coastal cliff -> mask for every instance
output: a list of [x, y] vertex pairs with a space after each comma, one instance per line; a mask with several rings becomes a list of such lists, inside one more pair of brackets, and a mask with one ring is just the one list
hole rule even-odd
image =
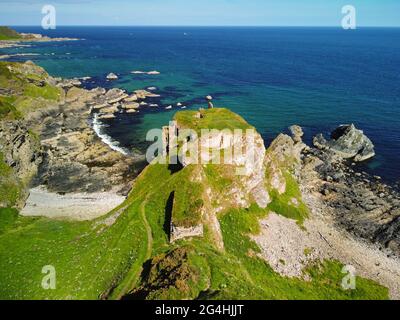
[[[28, 61], [24, 64], [16, 63], [0, 62], [1, 73], [0, 106], [1, 115], [0, 130], [0, 150], [5, 166], [10, 169], [10, 176], [1, 187], [5, 189], [12, 184], [15, 188], [12, 196], [4, 192], [0, 199], [1, 206], [14, 206], [24, 208], [30, 188], [41, 186], [53, 194], [106, 192], [111, 191], [126, 196], [138, 172], [135, 168], [135, 159], [113, 150], [98, 137], [90, 124], [91, 110], [95, 100], [106, 94], [104, 89], [85, 90], [76, 86], [76, 82], [51, 77], [41, 68]], [[28, 202], [24, 212], [30, 210], [41, 211]]]
[[[227, 109], [217, 108], [207, 110], [178, 112], [175, 116], [173, 125], [164, 129], [164, 157], [170, 157], [174, 141], [165, 137], [172, 131], [192, 130], [198, 136], [190, 135], [185, 147], [177, 142], [177, 152], [199, 146], [197, 160], [183, 151], [181, 161], [174, 163], [151, 162], [139, 175], [131, 157], [111, 149], [95, 133], [87, 120], [96, 115], [106, 119], [127, 105], [136, 104], [149, 93], [138, 91], [130, 95], [118, 89], [83, 90], [76, 81], [52, 78], [41, 68], [28, 61], [24, 64], [1, 63], [0, 121], [1, 183], [2, 192], [0, 215], [0, 298], [11, 299], [318, 299], [400, 299], [398, 247], [399, 195], [378, 179], [354, 172], [343, 159], [328, 149], [322, 150], [308, 146], [302, 141], [303, 132], [299, 126], [291, 127], [292, 136], [281, 134], [266, 148], [260, 134], [240, 116]], [[28, 217], [18, 214], [33, 186], [41, 186], [56, 194], [92, 193], [113, 190], [128, 197], [108, 212], [88, 219], [54, 219], [44, 207], [37, 208], [40, 214]], [[43, 266], [52, 265], [57, 271], [57, 286], [55, 290], [43, 290], [40, 286]], [[344, 265], [357, 268], [356, 288], [348, 290], [342, 286]], [[214, 158], [234, 146], [246, 152], [228, 157], [227, 163], [213, 164]], [[224, 129], [253, 130], [246, 138], [236, 137]], [[216, 129], [206, 136], [200, 135], [202, 129]], [[211, 146], [217, 153], [204, 152]]]

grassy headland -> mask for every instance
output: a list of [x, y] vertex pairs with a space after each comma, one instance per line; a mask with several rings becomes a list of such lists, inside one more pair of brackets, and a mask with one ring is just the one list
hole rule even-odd
[[[231, 207], [225, 202], [224, 209], [217, 214], [225, 249], [221, 251], [216, 245], [209, 225], [205, 224], [205, 237], [180, 240], [174, 243], [169, 242], [169, 218], [166, 213], [170, 210], [172, 194], [174, 206], [171, 213], [178, 223], [184, 226], [199, 222], [201, 218], [199, 209], [210, 203], [203, 191], [208, 189], [218, 197], [223, 195], [236, 181], [229, 168], [220, 169], [213, 166], [190, 165], [175, 173], [167, 164], [153, 164], [148, 166], [137, 179], [129, 197], [122, 205], [105, 216], [92, 221], [82, 222], [22, 217], [12, 206], [12, 198], [18, 195], [18, 183], [11, 179], [12, 168], [0, 161], [1, 188], [10, 200], [11, 206], [0, 209], [0, 299], [117, 299], [125, 296], [152, 299], [388, 299], [388, 290], [374, 282], [359, 278], [356, 291], [344, 291], [341, 286], [341, 264], [335, 261], [323, 261], [311, 266], [305, 272], [310, 280], [283, 277], [274, 271], [258, 254], [260, 249], [250, 236], [260, 231], [259, 219], [266, 217], [271, 209], [277, 213], [301, 222], [307, 217], [307, 208], [302, 205], [296, 208], [287, 203], [294, 198], [300, 198], [299, 189], [288, 168], [286, 179], [288, 187], [285, 194], [273, 193], [270, 208], [261, 209], [254, 203], [247, 209]], [[0, 97], [1, 119], [11, 120], [23, 117], [37, 106], [32, 101], [45, 103], [59, 100], [61, 92], [46, 81], [46, 75], [40, 69], [26, 70], [18, 64], [0, 63], [0, 85], [7, 93]], [[197, 119], [193, 111], [179, 112], [175, 118], [181, 126], [197, 130], [206, 129], [247, 129], [251, 127], [245, 120], [227, 109], [204, 110], [204, 117]], [[54, 266], [56, 271], [56, 290], [46, 290], [42, 288], [42, 268], [48, 265]], [[194, 182], [193, 176], [203, 172], [201, 183]]]

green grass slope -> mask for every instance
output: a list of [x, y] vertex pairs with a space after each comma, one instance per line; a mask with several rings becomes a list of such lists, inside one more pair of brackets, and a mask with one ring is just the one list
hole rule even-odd
[[18, 40], [22, 38], [20, 34], [14, 30], [8, 27], [4, 26], [0, 26], [0, 40]]
[[29, 62], [23, 64], [19, 63], [8, 62], [0, 61], [0, 120], [5, 119], [18, 119], [22, 117], [35, 109], [41, 108], [47, 106], [60, 100], [62, 96], [62, 89], [48, 83], [49, 75], [41, 68]]
[[[137, 179], [130, 195], [124, 204], [107, 215], [91, 222], [80, 222], [20, 217], [11, 209], [0, 209], [0, 299], [118, 299], [122, 298], [165, 299], [388, 299], [387, 289], [369, 280], [357, 278], [357, 290], [344, 291], [341, 286], [342, 275], [340, 262], [325, 261], [309, 267], [307, 271], [311, 281], [283, 277], [273, 271], [269, 265], [257, 255], [260, 250], [250, 236], [259, 232], [259, 219], [268, 215], [269, 209], [261, 209], [255, 204], [247, 209], [228, 209], [218, 215], [225, 247], [222, 252], [216, 246], [206, 225], [204, 238], [185, 239], [169, 244], [169, 227], [168, 212], [171, 195], [187, 191], [187, 180], [193, 171], [202, 167], [189, 166], [175, 173], [168, 165], [152, 164], [147, 167]], [[202, 184], [203, 188], [221, 189], [231, 182], [210, 168], [204, 168], [207, 177]], [[41, 287], [42, 268], [47, 265], [55, 266], [56, 273], [56, 290], [46, 290]], [[303, 212], [292, 213], [290, 207], [277, 205], [286, 201], [274, 195], [274, 209], [279, 214], [304, 219]], [[179, 198], [179, 214], [191, 211], [194, 203]], [[288, 194], [281, 197], [296, 197], [297, 187], [292, 185]], [[188, 114], [182, 113], [176, 116], [181, 119]], [[195, 189], [192, 195], [195, 200], [197, 193]], [[223, 121], [230, 121], [228, 116]]]

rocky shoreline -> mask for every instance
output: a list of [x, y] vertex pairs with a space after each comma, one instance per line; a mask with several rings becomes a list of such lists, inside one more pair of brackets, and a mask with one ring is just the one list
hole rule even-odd
[[[311, 212], [300, 228], [296, 221], [271, 212], [265, 219], [260, 220], [260, 234], [250, 236], [261, 249], [259, 256], [267, 261], [274, 270], [283, 276], [305, 278], [304, 270], [317, 261], [330, 260], [337, 260], [355, 270], [357, 275], [372, 279], [389, 288], [391, 298], [400, 300], [400, 241], [399, 237], [400, 225], [400, 193], [383, 182], [380, 177], [354, 171], [354, 163], [350, 160], [345, 159], [334, 150], [308, 146], [302, 141], [303, 131], [299, 126], [291, 126], [292, 137], [282, 134], [277, 137], [268, 149], [269, 157], [273, 159], [280, 157], [294, 160], [293, 173], [299, 185], [303, 201]], [[274, 173], [274, 188], [284, 190], [286, 186], [283, 180], [279, 178], [279, 169], [269, 166]]]
[[332, 216], [337, 227], [348, 232], [361, 239], [377, 245], [380, 251], [384, 252], [389, 256], [395, 255], [400, 257], [400, 195], [398, 191], [385, 183], [378, 177], [372, 176], [365, 172], [361, 173], [354, 171], [350, 163], [331, 153], [315, 149], [310, 149], [304, 155], [303, 162], [304, 166], [301, 171], [301, 180], [308, 193], [314, 195], [321, 207], [319, 210], [329, 212]]
[[302, 151], [298, 160], [300, 164], [297, 169], [297, 174], [299, 182], [304, 194], [308, 195], [308, 199], [314, 199], [309, 203], [312, 210], [320, 212], [321, 216], [328, 215], [332, 217], [336, 227], [347, 232], [364, 241], [375, 244], [380, 250], [390, 256], [394, 255], [400, 258], [400, 193], [395, 188], [384, 183], [379, 176], [371, 176], [368, 172], [355, 172], [356, 163], [373, 157], [375, 153], [373, 144], [363, 133], [352, 125], [341, 126], [332, 133], [332, 140], [328, 142], [319, 134], [314, 139], [314, 147], [309, 147], [302, 143], [302, 129], [296, 126], [291, 128], [294, 142], [302, 147]]
[[[95, 108], [101, 103], [106, 104], [105, 109], [109, 108], [108, 103], [113, 103], [116, 109], [130, 103], [135, 103], [135, 110], [141, 106], [134, 101], [143, 101], [150, 93], [141, 89], [132, 95], [128, 95], [119, 89], [106, 90], [102, 88], [88, 90], [80, 88], [81, 82], [76, 79], [65, 79], [53, 78], [47, 75], [44, 70], [30, 62], [19, 65], [25, 74], [39, 74], [44, 77], [42, 86], [49, 85], [60, 88], [62, 95], [58, 102], [51, 102], [26, 114], [23, 119], [15, 120], [4, 120], [0, 122], [0, 135], [1, 151], [5, 156], [5, 161], [16, 172], [16, 179], [23, 181], [23, 185], [34, 189], [39, 187], [48, 191], [47, 198], [41, 195], [41, 199], [48, 200], [40, 203], [30, 201], [28, 189], [22, 188], [17, 207], [23, 208], [27, 199], [31, 206], [21, 213], [30, 215], [34, 212], [48, 212], [50, 208], [47, 204], [51, 195], [55, 197], [71, 194], [79, 194], [83, 195], [101, 193], [114, 199], [127, 196], [131, 188], [135, 178], [143, 167], [143, 157], [113, 150], [94, 129], [91, 119], [96, 116], [111, 114], [108, 110], [103, 110]], [[80, 214], [71, 207], [69, 212], [61, 202], [60, 207], [67, 217], [71, 218], [75, 216], [79, 219]], [[17, 94], [8, 89], [6, 93], [10, 96]], [[108, 211], [98, 210], [104, 214], [113, 209], [106, 206]]]

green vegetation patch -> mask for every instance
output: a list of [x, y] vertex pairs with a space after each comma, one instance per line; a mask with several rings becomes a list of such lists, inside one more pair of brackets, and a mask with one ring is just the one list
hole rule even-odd
[[0, 120], [5, 118], [12, 119], [17, 119], [21, 117], [21, 114], [17, 109], [14, 104], [16, 99], [14, 97], [10, 97], [0, 96]]
[[12, 29], [8, 27], [4, 26], [0, 26], [0, 40], [17, 40], [22, 38], [22, 37], [19, 33]]
[[291, 174], [287, 171], [283, 173], [283, 175], [286, 181], [286, 190], [284, 194], [280, 194], [277, 190], [270, 188], [269, 192], [272, 199], [272, 202], [267, 206], [270, 210], [276, 213], [286, 217], [297, 221], [301, 225], [304, 221], [309, 215], [309, 210], [302, 200], [301, 193], [298, 184]]
[[178, 173], [174, 179], [174, 194], [172, 212], [172, 221], [175, 226], [184, 227], [192, 227], [200, 223], [201, 217], [201, 211], [204, 205], [203, 195], [204, 187], [202, 183], [193, 181], [197, 166], [192, 165], [185, 168]]
[[19, 119], [25, 114], [33, 110], [44, 107], [61, 99], [62, 93], [62, 89], [47, 83], [48, 74], [41, 68], [31, 63], [27, 63], [23, 64], [4, 61], [0, 63], [0, 86], [5, 92], [0, 97], [0, 119]]
[[10, 207], [14, 206], [19, 198], [21, 190], [21, 186], [19, 182], [15, 176], [11, 167], [5, 162], [3, 153], [0, 152], [0, 207]]
[[60, 97], [61, 93], [59, 88], [46, 84], [43, 86], [39, 86], [32, 84], [27, 84], [24, 91], [24, 94], [29, 97], [34, 98], [42, 98], [48, 100], [58, 100]]
[[[216, 108], [212, 109], [205, 109], [201, 111], [183, 111], [176, 113], [174, 118], [178, 124], [182, 128], [189, 128], [195, 130], [199, 135], [202, 129], [206, 129], [210, 130], [214, 129], [219, 130], [230, 129], [228, 130], [240, 129], [244, 130], [249, 129], [254, 129], [243, 118], [229, 110], [224, 108]], [[199, 112], [202, 114], [201, 118], [196, 116]]]

